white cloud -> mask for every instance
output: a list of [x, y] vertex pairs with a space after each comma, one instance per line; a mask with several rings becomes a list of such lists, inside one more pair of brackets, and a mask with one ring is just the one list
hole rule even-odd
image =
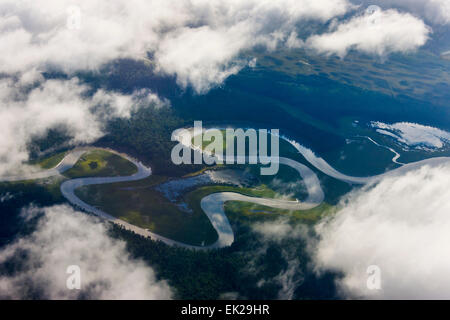
[[429, 1], [425, 1], [425, 12], [427, 17], [433, 21], [437, 23], [444, 24], [450, 24], [450, 1], [446, 0], [427, 0]]
[[[313, 250], [315, 265], [318, 271], [328, 270], [340, 272], [344, 275], [337, 283], [344, 295], [348, 297], [399, 299], [435, 298], [440, 299], [450, 299], [450, 257], [447, 244], [450, 240], [450, 164], [434, 167], [425, 166], [400, 177], [387, 177], [376, 185], [367, 186], [362, 190], [352, 193], [339, 212], [328, 221], [321, 223], [317, 230], [320, 240]], [[381, 270], [381, 290], [368, 290], [366, 286], [368, 275], [365, 270], [371, 265], [377, 265]]]
[[247, 272], [254, 274], [258, 272], [260, 260], [263, 255], [267, 253], [267, 249], [271, 243], [275, 243], [280, 249], [281, 255], [287, 265], [275, 276], [269, 279], [263, 278], [258, 282], [258, 286], [262, 286], [268, 282], [272, 282], [277, 283], [280, 287], [278, 294], [278, 299], [287, 300], [292, 300], [295, 296], [295, 291], [304, 280], [302, 264], [306, 263], [298, 257], [296, 249], [289, 241], [301, 242], [308, 238], [308, 229], [305, 225], [289, 223], [288, 219], [281, 218], [274, 221], [259, 222], [252, 224], [252, 230], [260, 236], [261, 247], [252, 250], [252, 259], [247, 267]]
[[303, 239], [307, 238], [308, 231], [307, 227], [301, 224], [294, 225], [289, 223], [287, 219], [279, 219], [275, 221], [254, 223], [252, 226], [252, 230], [261, 236], [262, 236], [265, 241], [270, 241], [281, 242], [285, 240], [294, 239]]
[[371, 122], [371, 126], [376, 129], [377, 132], [394, 138], [396, 141], [413, 148], [422, 149], [438, 149], [442, 148], [450, 143], [450, 132], [445, 131], [434, 127], [422, 125], [421, 124], [406, 122], [400, 122], [391, 124], [387, 124], [382, 122]]
[[[52, 299], [76, 299], [81, 297], [95, 299], [168, 299], [172, 297], [172, 291], [165, 281], [157, 280], [153, 270], [142, 261], [132, 259], [126, 251], [124, 242], [112, 239], [107, 234], [107, 230], [104, 224], [95, 219], [80, 212], [75, 211], [67, 206], [56, 206], [43, 209], [45, 213], [40, 219], [37, 228], [32, 234], [9, 245], [0, 251], [0, 264], [14, 257], [18, 257], [26, 253], [21, 261], [23, 268], [16, 269], [14, 274], [0, 276], [0, 297], [15, 299], [32, 298], [32, 293], [38, 293], [41, 298]], [[67, 290], [66, 281], [69, 276], [66, 272], [69, 265], [78, 265], [81, 270], [81, 290]], [[26, 215], [35, 215], [35, 209], [25, 210]]]
[[334, 54], [343, 57], [351, 50], [356, 50], [364, 53], [383, 56], [392, 52], [407, 52], [415, 50], [427, 42], [431, 29], [420, 19], [408, 13], [401, 13], [393, 9], [385, 10], [381, 10], [370, 13], [366, 12], [361, 15], [353, 17], [349, 20], [336, 25], [336, 29], [330, 32], [319, 35], [314, 35], [308, 38], [306, 42], [307, 46], [312, 48], [321, 53]]
[[370, 0], [354, 0], [353, 2], [356, 4], [372, 5], [373, 4], [381, 6], [384, 8], [396, 8], [410, 12], [417, 16], [423, 17], [428, 22], [435, 24], [439, 24], [444, 25], [450, 23], [450, 1], [446, 0], [380, 0], [376, 1]]

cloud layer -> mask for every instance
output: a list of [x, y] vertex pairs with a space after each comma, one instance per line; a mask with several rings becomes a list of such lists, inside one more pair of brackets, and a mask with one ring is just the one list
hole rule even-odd
[[311, 36], [306, 42], [307, 46], [313, 48], [322, 53], [333, 54], [343, 57], [351, 50], [356, 50], [368, 54], [374, 54], [380, 56], [384, 56], [392, 52], [407, 52], [415, 50], [426, 43], [431, 30], [423, 21], [407, 13], [401, 13], [396, 10], [391, 9], [389, 10], [380, 10], [373, 12], [366, 12], [359, 16], [354, 16], [349, 20], [336, 25], [333, 31], [324, 34]]
[[[146, 59], [148, 52], [158, 72], [175, 76], [182, 87], [192, 86], [196, 92], [205, 92], [213, 86], [220, 85], [229, 76], [236, 73], [250, 62], [242, 58], [242, 54], [259, 47], [272, 51], [281, 46], [294, 47], [304, 42], [300, 39], [295, 39], [301, 24], [310, 21], [323, 24], [353, 12], [358, 7], [347, 0], [281, 0], [277, 1], [263, 0], [240, 1], [200, 0], [192, 1], [142, 0], [120, 1], [106, 4], [102, 0], [78, 1], [76, 6], [69, 0], [54, 1], [46, 0], [38, 2], [4, 0], [0, 6], [0, 44], [0, 72], [13, 73], [23, 73], [33, 70], [41, 71], [55, 68], [69, 74], [81, 70], [97, 70], [104, 64], [119, 58]], [[345, 22], [334, 21], [337, 29], [329, 33], [313, 35], [307, 40], [307, 45], [321, 52], [331, 52], [343, 55], [351, 48], [375, 54], [383, 54], [395, 51], [407, 51], [415, 49], [426, 42], [429, 30], [419, 18], [392, 9], [369, 15], [357, 15]], [[430, 0], [426, 7], [439, 12], [448, 7], [443, 0]]]
[[13, 73], [36, 69], [56, 68], [68, 73], [80, 70], [96, 70], [103, 64], [118, 58], [144, 59], [149, 51], [160, 72], [175, 75], [182, 86], [190, 84], [199, 92], [206, 90], [212, 85], [220, 84], [229, 75], [237, 72], [244, 65], [235, 59], [243, 51], [258, 45], [273, 49], [301, 20], [310, 19], [325, 21], [347, 12], [351, 6], [347, 0], [323, 0], [317, 1], [297, 0], [263, 1], [259, 0], [245, 1], [234, 0], [224, 3], [218, 0], [175, 1], [159, 0], [146, 1], [142, 0], [120, 1], [109, 3], [97, 0], [77, 1], [77, 7], [73, 7], [73, 1], [62, 0], [57, 3], [47, 0], [38, 2], [4, 0], [0, 6], [0, 50], [0, 72]]
[[[447, 245], [450, 241], [450, 166], [433, 167], [426, 166], [400, 177], [386, 178], [375, 186], [369, 186], [350, 195], [343, 207], [332, 219], [323, 223], [317, 229], [321, 241], [314, 248], [314, 258], [317, 271], [330, 270], [342, 273], [343, 277], [337, 282], [344, 296], [352, 297], [399, 299], [450, 299], [450, 258]], [[381, 290], [369, 290], [365, 284], [368, 278], [367, 269], [370, 265], [377, 265], [381, 271]]]
[[[300, 30], [300, 25], [310, 21], [324, 23], [353, 13], [357, 6], [346, 0], [281, 0], [277, 1], [263, 0], [240, 1], [198, 0], [193, 1], [177, 0], [133, 0], [108, 3], [98, 0], [79, 0], [75, 7], [70, 0], [53, 1], [45, 0], [37, 2], [22, 0], [3, 0], [0, 6], [0, 73], [12, 74], [16, 73], [39, 72], [50, 69], [56, 69], [69, 74], [81, 70], [97, 70], [104, 64], [119, 58], [146, 59], [148, 52], [156, 70], [164, 74], [174, 75], [181, 86], [191, 86], [198, 92], [205, 92], [213, 86], [219, 85], [230, 75], [236, 73], [250, 61], [242, 60], [242, 54], [257, 47], [273, 50], [281, 45], [291, 47], [303, 42], [295, 37]], [[336, 31], [319, 35], [312, 34], [306, 44], [322, 52], [333, 52], [343, 55], [351, 48], [377, 54], [412, 50], [424, 44], [430, 31], [419, 18], [393, 10], [387, 10], [371, 15], [356, 16], [345, 22], [335, 21]], [[444, 21], [448, 20], [448, 4], [443, 0], [422, 1], [422, 11], [442, 12]], [[405, 0], [408, 7], [417, 8]]]
[[[168, 299], [172, 297], [172, 291], [165, 281], [157, 280], [153, 270], [142, 261], [131, 259], [125, 248], [125, 243], [108, 237], [105, 225], [90, 217], [67, 206], [56, 206], [44, 208], [44, 215], [40, 218], [37, 228], [32, 234], [9, 245], [0, 251], [0, 265], [13, 258], [23, 257], [20, 262], [21, 268], [16, 267], [12, 275], [0, 275], [0, 299], [22, 299], [38, 297], [42, 299], [75, 299], [79, 298], [102, 299]], [[65, 284], [70, 275], [66, 271], [70, 265], [76, 265], [80, 267], [81, 275], [81, 289], [69, 290]], [[36, 214], [37, 209], [30, 208], [24, 211], [25, 217]]]
[[357, 5], [362, 4], [367, 6], [370, 5], [378, 5], [385, 9], [388, 8], [396, 8], [407, 11], [417, 16], [424, 18], [427, 22], [438, 25], [443, 25], [450, 24], [450, 2], [447, 0], [380, 0], [376, 1], [370, 0], [362, 0], [358, 1], [352, 1]]

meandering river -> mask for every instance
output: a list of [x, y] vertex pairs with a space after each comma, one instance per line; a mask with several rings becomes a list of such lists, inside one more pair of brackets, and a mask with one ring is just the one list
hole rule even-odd
[[[63, 196], [72, 204], [101, 218], [121, 226], [142, 236], [161, 241], [169, 245], [201, 250], [230, 246], [234, 240], [234, 234], [224, 210], [224, 204], [228, 201], [240, 201], [252, 203], [274, 208], [293, 210], [307, 210], [318, 206], [324, 201], [324, 193], [317, 175], [308, 167], [292, 159], [279, 157], [279, 164], [289, 166], [298, 172], [300, 181], [305, 185], [308, 195], [304, 201], [253, 197], [231, 192], [221, 192], [208, 195], [203, 198], [200, 204], [218, 235], [218, 239], [212, 244], [205, 246], [197, 246], [173, 240], [128, 223], [84, 202], [75, 194], [75, 190], [83, 186], [140, 180], [152, 175], [151, 168], [147, 167], [139, 161], [125, 154], [119, 153], [113, 150], [107, 149], [107, 151], [118, 154], [137, 166], [137, 172], [129, 176], [76, 178], [64, 181], [60, 187]], [[336, 170], [311, 150], [303, 146], [297, 142], [281, 135], [280, 138], [288, 142], [313, 166], [318, 170], [331, 177], [353, 184], [365, 184], [382, 178], [389, 175], [393, 176], [402, 174], [425, 165], [437, 166], [450, 161], [449, 157], [432, 158], [403, 165], [386, 173], [370, 177], [355, 177], [346, 175]], [[93, 148], [77, 148], [68, 152], [58, 165], [51, 169], [8, 177], [1, 177], [0, 181], [12, 181], [41, 179], [59, 175], [73, 167], [82, 155]], [[193, 145], [189, 136], [193, 129], [190, 128], [176, 131], [174, 138], [199, 152], [203, 151]]]

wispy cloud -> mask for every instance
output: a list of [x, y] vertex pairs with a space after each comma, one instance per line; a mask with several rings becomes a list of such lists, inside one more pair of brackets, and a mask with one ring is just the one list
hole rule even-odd
[[277, 297], [278, 299], [289, 300], [295, 298], [295, 292], [304, 280], [304, 272], [307, 267], [307, 261], [298, 255], [298, 247], [302, 245], [309, 236], [307, 227], [303, 225], [289, 223], [289, 219], [282, 218], [272, 221], [260, 222], [252, 224], [252, 229], [259, 237], [259, 245], [258, 249], [252, 252], [253, 256], [247, 271], [253, 273], [262, 271], [260, 269], [261, 258], [270, 254], [269, 248], [278, 248], [280, 257], [271, 257], [268, 259], [280, 259], [279, 263], [284, 265], [275, 276], [267, 278], [261, 273], [263, 277], [258, 283], [260, 287], [268, 283], [275, 283], [280, 287]]
[[[165, 281], [156, 279], [154, 271], [141, 260], [132, 259], [126, 251], [124, 242], [113, 239], [108, 236], [105, 224], [83, 213], [75, 211], [67, 206], [55, 206], [42, 209], [30, 208], [23, 211], [25, 217], [39, 213], [43, 213], [34, 232], [4, 247], [0, 252], [0, 265], [2, 269], [9, 268], [4, 264], [15, 265], [14, 270], [0, 273], [0, 298], [7, 299], [29, 299], [33, 298], [48, 299], [168, 299], [172, 297], [172, 290]], [[67, 267], [73, 265], [80, 266], [81, 276], [81, 289], [69, 290], [66, 285], [67, 279], [70, 275], [66, 273]]]
[[368, 54], [383, 56], [393, 52], [406, 52], [413, 51], [422, 46], [427, 42], [431, 29], [420, 19], [408, 13], [402, 13], [395, 10], [391, 9], [386, 11], [381, 10], [373, 12], [366, 12], [361, 15], [357, 15], [344, 22], [336, 23], [334, 29], [330, 32], [318, 35], [313, 35], [306, 40], [306, 45], [316, 50], [321, 53], [335, 54], [343, 58], [350, 50], [354, 50]]
[[23, 169], [20, 165], [28, 160], [28, 154], [27, 145], [33, 138], [44, 137], [49, 129], [63, 128], [71, 139], [69, 143], [73, 144], [93, 142], [104, 134], [104, 126], [106, 121], [114, 117], [129, 117], [131, 111], [141, 106], [160, 105], [165, 102], [149, 92], [137, 91], [129, 96], [113, 92], [109, 92], [99, 89], [92, 95], [87, 94], [90, 88], [82, 83], [76, 78], [68, 80], [56, 80], [38, 81], [30, 88], [11, 78], [0, 79], [0, 124], [3, 136], [0, 145], [0, 175], [11, 174], [14, 170]]
[[[450, 259], [446, 245], [450, 240], [449, 230], [450, 226], [450, 164], [437, 167], [426, 166], [401, 176], [386, 178], [377, 184], [368, 186], [351, 194], [339, 212], [329, 220], [321, 224], [317, 229], [320, 239], [313, 251], [316, 271], [331, 270], [343, 274], [342, 279], [338, 280], [339, 289], [346, 297], [354, 297], [398, 299], [448, 299], [450, 295]], [[371, 265], [377, 265], [381, 271], [381, 290], [369, 290], [366, 285], [368, 277], [367, 268]]]

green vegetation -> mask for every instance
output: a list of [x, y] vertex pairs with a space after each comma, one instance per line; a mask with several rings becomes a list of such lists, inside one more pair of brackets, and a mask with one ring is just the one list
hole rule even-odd
[[131, 175], [137, 172], [137, 167], [132, 163], [126, 159], [116, 154], [103, 150], [93, 150], [84, 154], [73, 167], [64, 173], [64, 175], [70, 178], [87, 177], [112, 176], [126, 176]]
[[59, 164], [66, 154], [66, 152], [61, 152], [47, 158], [40, 161], [37, 163], [39, 164], [41, 168], [46, 169], [54, 168], [55, 166]]
[[196, 245], [210, 244], [217, 240], [217, 234], [206, 216], [201, 209], [190, 211], [184, 210], [169, 200], [162, 194], [154, 189], [153, 186], [164, 181], [164, 177], [151, 175], [149, 178], [139, 181], [139, 185], [133, 185], [131, 182], [111, 184], [86, 186], [76, 190], [76, 194], [84, 201], [101, 209], [116, 217], [138, 226], [174, 240]]
[[38, 182], [34, 180], [22, 181], [5, 183], [5, 182], [0, 183], [0, 197], [10, 197], [4, 201], [0, 202], [0, 247], [12, 241], [20, 234], [25, 234], [33, 228], [33, 217], [31, 220], [25, 219], [22, 213], [22, 208], [29, 206], [31, 204], [36, 207], [49, 206], [62, 203], [65, 201], [59, 190], [60, 179], [51, 179], [44, 182], [42, 180]]
[[63, 159], [66, 154], [65, 150], [64, 152], [60, 152], [45, 158], [33, 160], [29, 162], [32, 165], [37, 165], [41, 167], [43, 169], [50, 169], [55, 167]]
[[97, 145], [109, 147], [126, 153], [132, 155], [145, 163], [150, 164], [154, 173], [161, 175], [173, 177], [179, 177], [198, 170], [204, 166], [198, 165], [175, 165], [171, 160], [171, 150], [178, 143], [171, 140], [171, 135], [174, 130], [187, 125], [192, 125], [191, 117], [185, 117], [181, 118], [176, 115], [173, 108], [167, 108], [155, 109], [150, 107], [148, 108], [142, 108], [132, 115], [131, 119], [115, 119], [108, 124], [108, 130], [109, 134], [99, 141]]
[[[47, 179], [39, 180], [26, 180], [10, 182], [0, 182], [0, 192], [15, 192], [20, 193], [20, 190], [24, 190], [24, 192], [28, 192], [31, 194], [36, 193], [36, 197], [38, 194], [45, 193], [45, 198], [52, 198], [56, 202], [60, 202], [64, 199], [60, 191], [60, 185], [63, 178], [59, 177], [52, 177]], [[38, 189], [40, 191], [34, 191]], [[38, 201], [39, 197], [36, 198]]]
[[[215, 137], [213, 136], [212, 140], [208, 140], [204, 137], [204, 133], [197, 136], [192, 137], [191, 142], [193, 146], [199, 147], [198, 143], [194, 143], [196, 139], [200, 138], [199, 136], [201, 136], [201, 143], [202, 143], [201, 148], [203, 150], [208, 146], [213, 144], [215, 141]], [[222, 149], [218, 149], [213, 151], [221, 154], [225, 152], [227, 147], [227, 137], [226, 130], [222, 129], [219, 130], [222, 135]], [[245, 153], [248, 154], [249, 150], [249, 141], [248, 137], [245, 137]], [[238, 139], [236, 136], [234, 139], [234, 147], [235, 151], [236, 151]], [[259, 137], [259, 133], [257, 130], [259, 128], [254, 128], [256, 131], [256, 136], [258, 140]], [[270, 133], [268, 137], [269, 149], [270, 147]], [[285, 142], [283, 143], [289, 145], [286, 147], [292, 149], [292, 146], [291, 146]], [[247, 129], [243, 129], [245, 133]]]
[[[335, 207], [328, 204], [324, 203], [315, 208], [308, 210], [291, 210], [279, 209], [241, 201], [229, 201], [225, 203], [225, 211], [228, 217], [231, 221], [249, 224], [262, 219], [271, 218], [278, 218], [282, 215], [287, 216], [294, 222], [309, 223], [314, 223], [324, 216], [334, 212]], [[234, 192], [249, 196], [265, 198], [275, 198], [278, 194], [267, 186], [263, 184], [255, 188], [240, 188], [232, 186], [207, 186], [199, 188], [184, 195], [184, 199], [188, 205], [196, 211], [201, 211], [200, 202], [202, 198], [210, 194], [220, 192]]]
[[218, 165], [206, 166], [197, 171], [190, 173], [187, 174], [182, 177], [184, 178], [191, 177], [199, 175], [203, 173], [208, 170], [212, 170], [220, 168], [222, 168], [225, 166], [222, 164], [216, 164]]
[[262, 184], [255, 188], [251, 188], [230, 186], [214, 185], [201, 187], [184, 195], [184, 198], [188, 204], [199, 203], [202, 198], [208, 195], [213, 193], [224, 192], [233, 192], [238, 193], [249, 196], [268, 198], [275, 198], [278, 194], [267, 186]]
[[334, 213], [335, 207], [328, 204], [324, 203], [315, 208], [307, 210], [297, 210], [293, 211], [289, 210], [273, 208], [255, 204], [237, 201], [230, 201], [225, 204], [225, 210], [229, 219], [236, 222], [237, 221], [244, 224], [250, 224], [259, 221], [263, 221], [273, 219], [278, 219], [280, 215], [287, 216], [294, 223], [304, 223], [311, 224], [316, 222], [325, 216]]
[[[148, 178], [135, 182], [130, 182], [100, 185], [85, 186], [76, 190], [76, 194], [84, 201], [101, 209], [116, 217], [133, 224], [174, 240], [197, 245], [213, 243], [217, 238], [217, 234], [200, 206], [201, 199], [210, 194], [218, 192], [235, 192], [250, 196], [270, 198], [275, 198], [278, 194], [266, 185], [262, 184], [255, 188], [242, 188], [231, 186], [212, 185], [199, 188], [185, 194], [181, 199], [181, 203], [187, 205], [182, 208], [169, 200], [153, 187], [163, 182], [167, 179], [161, 176], [152, 175]], [[305, 219], [313, 219], [315, 214], [311, 213], [301, 215]], [[288, 211], [270, 209], [272, 213], [284, 214]]]

